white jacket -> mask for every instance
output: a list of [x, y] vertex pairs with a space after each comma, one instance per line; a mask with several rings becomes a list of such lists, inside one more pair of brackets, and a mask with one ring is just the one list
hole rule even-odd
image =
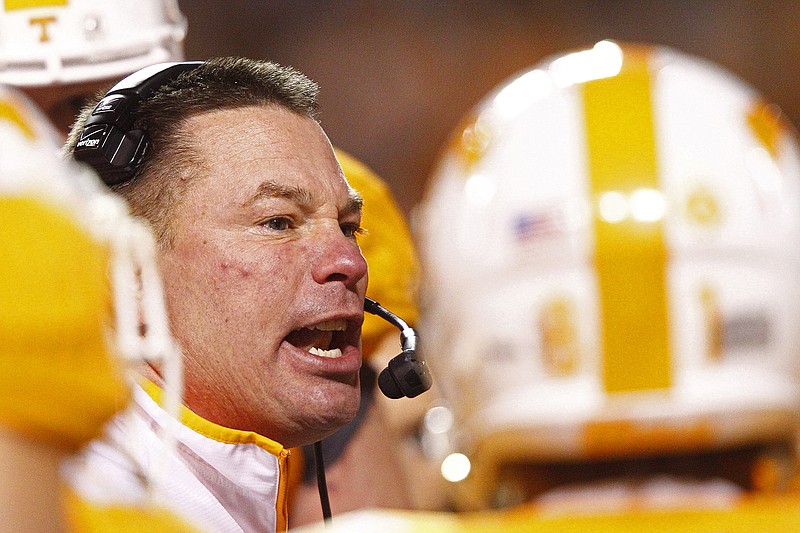
[[[132, 406], [112, 421], [102, 440], [95, 441], [77, 458], [66, 465], [65, 474], [69, 483], [80, 497], [99, 503], [133, 503], [146, 501], [150, 490], [155, 504], [165, 507], [204, 531], [217, 532], [266, 532], [285, 531], [287, 526], [287, 459], [290, 452], [279, 444], [255, 433], [234, 430], [214, 424], [183, 407], [180, 424], [176, 424], [177, 455], [167, 456], [159, 431], [169, 418], [156, 402], [162, 392], [155, 386], [146, 382], [147, 391], [136, 386]], [[145, 479], [155, 480], [148, 489]]]

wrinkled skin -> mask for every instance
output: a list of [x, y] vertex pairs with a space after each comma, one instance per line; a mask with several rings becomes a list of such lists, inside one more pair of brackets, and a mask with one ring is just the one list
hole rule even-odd
[[[171, 328], [184, 354], [186, 383], [185, 404], [208, 420], [227, 427], [256, 432], [290, 447], [315, 442], [339, 428], [354, 417], [360, 400], [358, 370], [361, 364], [360, 334], [368, 268], [355, 240], [360, 221], [360, 204], [342, 174], [327, 137], [315, 121], [277, 106], [217, 110], [188, 118], [186, 125], [205, 164], [200, 172], [190, 177], [171, 222], [175, 230], [173, 244], [160, 252]], [[323, 349], [340, 348], [341, 357], [323, 357], [307, 351], [313, 346]], [[335, 333], [312, 328], [327, 322], [322, 329], [338, 329]]]

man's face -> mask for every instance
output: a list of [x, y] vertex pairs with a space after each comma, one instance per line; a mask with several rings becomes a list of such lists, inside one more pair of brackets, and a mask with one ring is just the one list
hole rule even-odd
[[368, 268], [354, 237], [360, 223], [360, 206], [343, 177], [328, 140], [317, 122], [274, 105], [215, 111], [192, 117], [185, 124], [204, 163], [201, 172], [190, 177], [171, 222], [175, 230], [174, 245], [160, 253], [172, 330], [185, 355], [186, 405], [212, 422], [237, 429], [255, 431], [288, 446], [310, 443], [334, 431], [354, 417], [360, 400], [358, 374], [361, 363], [360, 336]]

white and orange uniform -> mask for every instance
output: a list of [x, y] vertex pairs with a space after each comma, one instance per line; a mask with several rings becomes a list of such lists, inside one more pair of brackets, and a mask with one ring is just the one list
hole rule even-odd
[[[75, 452], [102, 433], [104, 425], [128, 403], [131, 395], [117, 334], [123, 328], [113, 315], [134, 299], [125, 299], [126, 290], [117, 291], [108, 276], [123, 264], [141, 272], [142, 263], [132, 267], [122, 258], [130, 243], [125, 236], [145, 229], [129, 217], [122, 201], [110, 196], [95, 175], [57, 157], [58, 147], [47, 119], [19, 92], [0, 86], [0, 311], [0, 437], [5, 443], [20, 441], [24, 449], [39, 450], [42, 457], [55, 460]], [[59, 489], [63, 494], [60, 515], [70, 531], [173, 532], [197, 531], [194, 527], [147, 499], [137, 502], [107, 499], [104, 503], [84, 498], [66, 485], [55, 488], [45, 480], [24, 480], [27, 501], [29, 515], [50, 515], [54, 510], [32, 494], [42, 482], [41, 499]], [[42, 518], [9, 516], [1, 511], [3, 526], [16, 530]], [[3, 487], [15, 487], [15, 470], [0, 469]], [[13, 465], [21, 457], [4, 455], [0, 464]], [[12, 448], [3, 448], [2, 454], [14, 453]], [[153, 240], [136, 241], [146, 247]], [[138, 319], [128, 326], [138, 330]]]
[[749, 499], [735, 506], [704, 509], [692, 507], [666, 511], [641, 509], [630, 512], [581, 513], [570, 515], [548, 515], [531, 508], [458, 513], [397, 511], [372, 509], [336, 516], [330, 524], [320, 524], [298, 529], [295, 533], [341, 533], [383, 531], [395, 533], [474, 533], [497, 532], [576, 533], [596, 532], [601, 533], [751, 533], [756, 532], [795, 533], [800, 523], [800, 499], [787, 497]]
[[142, 386], [134, 389], [133, 405], [109, 424], [104, 437], [91, 443], [80, 459], [71, 463], [69, 473], [73, 484], [84, 497], [101, 501], [108, 499], [140, 501], [147, 497], [138, 479], [143, 475], [153, 476], [160, 480], [151, 497], [171, 511], [196, 524], [205, 531], [222, 532], [263, 532], [286, 531], [287, 505], [286, 495], [288, 450], [281, 445], [256, 433], [230, 429], [207, 421], [184, 407], [181, 413], [181, 423], [173, 432], [178, 445], [174, 455], [164, 453], [164, 444], [158, 433], [171, 419], [159, 405], [162, 390], [147, 381]]

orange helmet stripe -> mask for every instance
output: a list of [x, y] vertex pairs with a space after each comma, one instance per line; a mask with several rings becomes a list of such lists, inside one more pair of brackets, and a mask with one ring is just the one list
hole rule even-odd
[[6, 11], [42, 7], [55, 7], [68, 5], [69, 0], [4, 0], [4, 6]]
[[598, 203], [609, 192], [626, 201], [630, 209], [632, 194], [638, 190], [659, 191], [659, 183], [650, 75], [647, 49], [640, 49], [632, 55], [627, 51], [621, 72], [616, 76], [585, 82], [582, 94], [585, 111], [591, 193], [595, 205], [594, 216], [595, 258], [599, 289], [601, 320], [603, 386], [608, 393], [665, 388], [671, 384], [666, 275], [667, 250], [664, 239], [663, 217], [644, 221], [635, 219], [628, 208], [626, 215], [610, 220], [601, 216]]

